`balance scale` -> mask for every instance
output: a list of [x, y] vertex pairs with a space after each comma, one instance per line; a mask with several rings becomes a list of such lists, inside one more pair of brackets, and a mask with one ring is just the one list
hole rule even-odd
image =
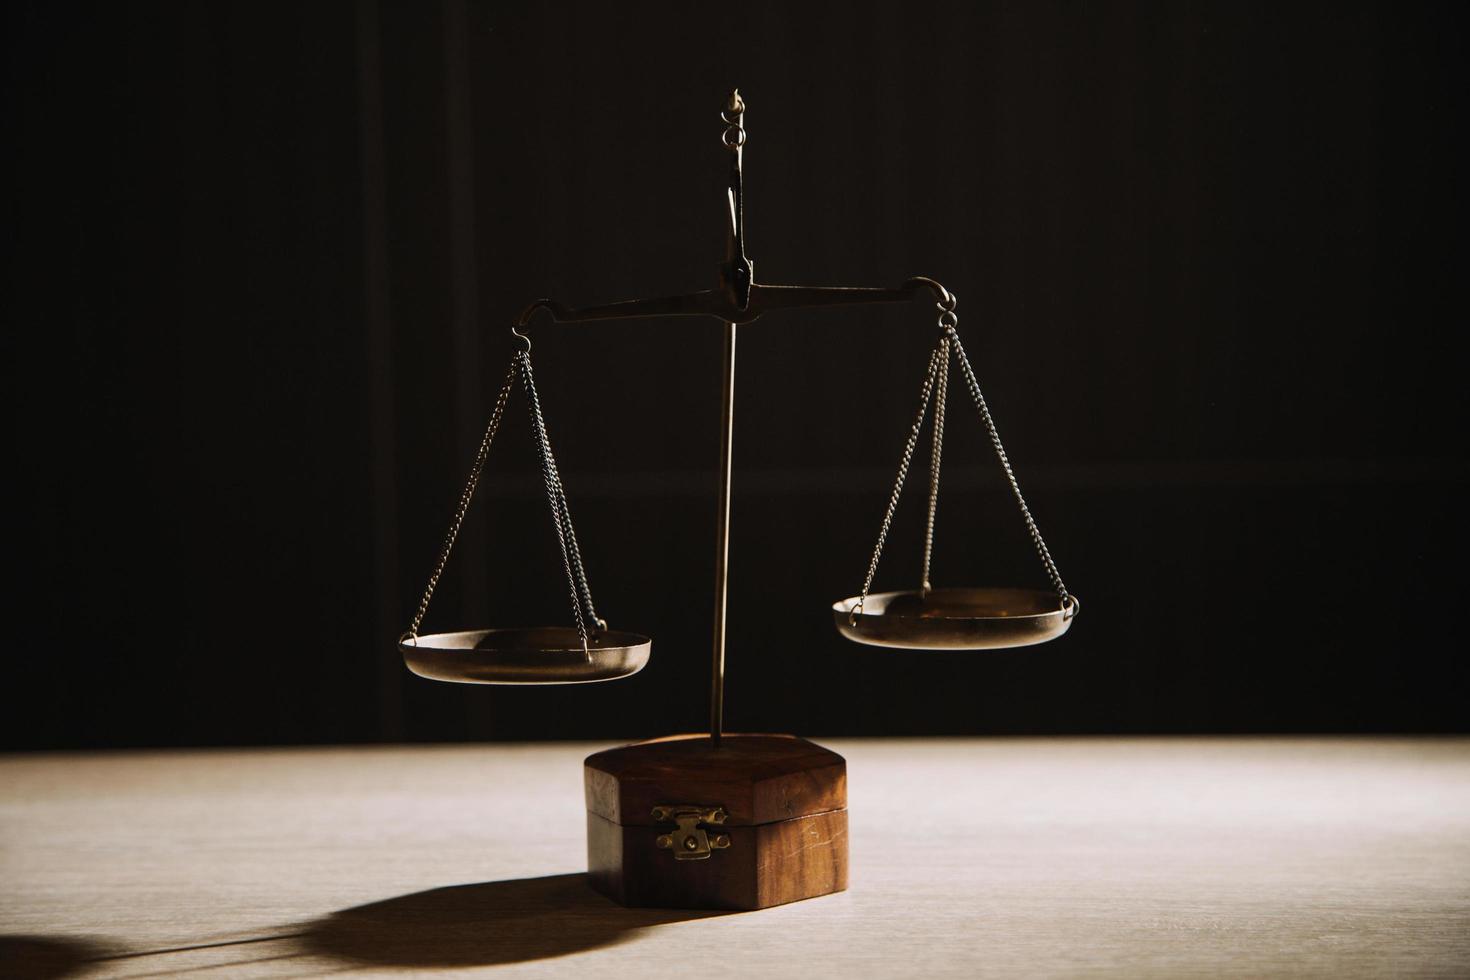
[[[727, 252], [716, 289], [577, 309], [543, 298], [524, 309], [511, 329], [518, 343], [432, 573], [399, 648], [410, 671], [433, 680], [483, 684], [568, 684], [614, 680], [634, 675], [648, 663], [652, 642], [643, 634], [611, 629], [595, 610], [559, 470], [549, 441], [531, 366], [531, 342], [523, 331], [541, 311], [558, 323], [653, 317], [707, 317], [723, 323], [722, 414], [709, 732], [663, 738], [596, 753], [585, 761], [589, 878], [595, 888], [624, 905], [681, 908], [757, 909], [846, 889], [848, 864], [845, 761], [838, 754], [792, 735], [726, 734], [722, 729], [736, 335], [738, 326], [781, 310], [910, 301], [927, 294], [936, 302], [938, 336], [924, 375], [919, 401], [859, 594], [832, 604], [835, 628], [856, 643], [910, 651], [1003, 649], [1042, 643], [1065, 634], [1079, 610], [1029, 511], [957, 331], [956, 296], [933, 278], [913, 277], [897, 288], [782, 286], [757, 283], [745, 247], [742, 176], [746, 103], [735, 90], [722, 111], [722, 141], [729, 158]], [[446, 565], [515, 387], [525, 395], [567, 583], [573, 625], [420, 634], [420, 628]], [[952, 360], [979, 414], [1052, 589], [932, 587], [929, 579], [949, 377]], [[909, 591], [870, 592], [930, 405], [932, 412], [929, 500], [920, 587]]]

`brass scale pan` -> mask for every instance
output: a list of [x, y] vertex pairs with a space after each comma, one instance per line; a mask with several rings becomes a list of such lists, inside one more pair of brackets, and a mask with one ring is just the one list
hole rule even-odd
[[[893, 649], [946, 651], [1017, 648], [1046, 642], [1065, 634], [1081, 605], [1073, 594], [1018, 588], [942, 588], [867, 594], [838, 601], [832, 607], [834, 625], [845, 638], [861, 644]], [[652, 640], [640, 634], [605, 629], [588, 630], [585, 638], [572, 627], [537, 627], [464, 631], [417, 636], [417, 622], [398, 642], [407, 668], [419, 676], [440, 681], [507, 685], [589, 683], [629, 677], [647, 666]], [[932, 359], [923, 404], [935, 393], [936, 422], [942, 439], [943, 383], [934, 384], [947, 370], [951, 343], [959, 348], [952, 321]], [[503, 391], [468, 489], [472, 493], [505, 402]], [[527, 351], [522, 351], [510, 373], [520, 373], [534, 406], [536, 402]], [[576, 546], [563, 494], [555, 514], [573, 550]], [[909, 457], [925, 412], [921, 407], [905, 455]], [[538, 405], [533, 414], [539, 438], [545, 438]], [[441, 557], [441, 568], [458, 529], [456, 523]], [[572, 591], [586, 593], [585, 581], [571, 580]], [[902, 487], [902, 469], [885, 527]], [[983, 420], [993, 426], [981, 400]], [[559, 475], [550, 481], [560, 491]], [[1031, 518], [1022, 501], [1023, 515]]]
[[[870, 594], [862, 612], [852, 618], [856, 596], [833, 604], [833, 622], [844, 637], [860, 644], [894, 649], [948, 651], [1018, 648], [1058, 638], [1068, 630], [1079, 606], [1075, 598], [1064, 609], [1054, 592], [1015, 588], [956, 588], [931, 590], [927, 595], [917, 590]], [[408, 669], [426, 679], [464, 683], [515, 685], [588, 683], [629, 677], [647, 666], [653, 644], [648, 637], [626, 631], [604, 631], [590, 635], [585, 654], [576, 630], [570, 627], [532, 627], [451, 632], [403, 638], [398, 645]]]
[[[1050, 641], [1066, 633], [1080, 608], [1080, 601], [1066, 589], [1023, 496], [957, 332], [954, 295], [946, 292], [938, 305], [941, 336], [931, 358], [894, 487], [861, 594], [833, 603], [833, 622], [844, 637], [861, 644], [904, 650], [973, 650], [1023, 647]], [[1037, 553], [1055, 589], [1049, 591], [1019, 588], [930, 588], [929, 576], [938, 492], [950, 358], [959, 362], [961, 377], [968, 388], [1024, 520]], [[921, 589], [881, 593], [869, 592], [931, 401], [933, 408], [931, 478]]]
[[403, 638], [398, 645], [408, 669], [426, 679], [466, 683], [495, 684], [559, 684], [596, 682], [623, 678], [639, 672], [648, 662], [652, 640], [636, 633], [604, 630], [589, 635], [585, 653], [578, 632], [572, 627], [533, 627], [464, 631]]
[[[860, 644], [896, 649], [944, 651], [1003, 649], [1034, 645], [1058, 638], [1067, 631], [1080, 605], [1075, 598], [1064, 608], [1054, 592], [1013, 588], [953, 588], [871, 594], [862, 612], [852, 618], [856, 596], [833, 604], [833, 622], [844, 637]], [[621, 630], [590, 634], [585, 655], [577, 632], [572, 627], [533, 627], [452, 632], [405, 638], [398, 644], [408, 670], [426, 679], [478, 684], [561, 684], [599, 682], [631, 676], [645, 667], [652, 651], [650, 638]]]
[[[411, 626], [399, 639], [398, 647], [409, 670], [427, 679], [465, 683], [522, 685], [586, 683], [618, 679], [637, 673], [649, 662], [651, 639], [635, 633], [610, 630], [595, 612], [566, 498], [546, 431], [531, 365], [529, 340], [514, 330], [525, 346], [514, 357], [497, 399], [456, 512]], [[540, 627], [489, 629], [422, 635], [417, 633], [451, 553], [510, 396], [518, 381], [525, 392], [572, 601], [575, 627]]]
[[838, 631], [847, 639], [866, 645], [909, 650], [971, 650], [1025, 647], [1055, 639], [1066, 632], [1081, 605], [1073, 595], [1065, 606], [1055, 592], [1016, 588], [945, 588], [922, 591], [899, 591], [868, 595], [861, 612], [853, 615], [859, 599], [855, 596], [833, 604], [833, 618]]
[[[953, 588], [871, 594], [862, 612], [852, 617], [856, 596], [833, 604], [833, 622], [844, 637], [859, 644], [905, 650], [957, 651], [1025, 647], [1054, 639], [1066, 633], [1080, 605], [1074, 597], [1064, 608], [1053, 592], [1014, 588]], [[585, 654], [576, 630], [570, 627], [532, 627], [452, 632], [405, 638], [398, 644], [406, 665], [416, 675], [432, 680], [487, 684], [561, 684], [599, 682], [631, 676], [645, 667], [652, 651], [650, 638], [621, 630], [590, 634]]]

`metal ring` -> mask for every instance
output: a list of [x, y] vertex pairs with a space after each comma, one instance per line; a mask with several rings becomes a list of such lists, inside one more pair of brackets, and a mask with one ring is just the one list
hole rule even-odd
[[938, 324], [940, 328], [947, 331], [952, 330], [957, 326], [957, 316], [953, 310], [943, 310], [938, 319]]
[[523, 352], [529, 353], [532, 346], [530, 338], [521, 332], [514, 324], [510, 329], [514, 337], [524, 342]]
[[958, 300], [957, 295], [947, 289], [945, 289], [946, 297], [936, 301], [937, 307], [944, 312], [950, 312], [954, 311]]
[[417, 647], [417, 635], [411, 630], [402, 633], [398, 639], [398, 644], [401, 646], [405, 641], [405, 639], [411, 639], [413, 642], [413, 646]]
[[[731, 125], [726, 129], [722, 135], [722, 141], [727, 147], [732, 149], [742, 147], [746, 140], [746, 134], [744, 129], [737, 125]], [[736, 134], [732, 141], [732, 133]]]
[[740, 118], [743, 114], [743, 108], [738, 111], [733, 112], [727, 109], [721, 110], [720, 114], [723, 121], [732, 126], [738, 126], [740, 122]]
[[1069, 620], [1075, 616], [1080, 609], [1080, 601], [1073, 595], [1068, 593], [1062, 605], [1063, 616], [1064, 620]]

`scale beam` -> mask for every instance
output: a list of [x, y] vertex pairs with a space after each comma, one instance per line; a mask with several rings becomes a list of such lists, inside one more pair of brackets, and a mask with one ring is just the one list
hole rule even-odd
[[956, 297], [936, 281], [927, 277], [913, 277], [897, 288], [771, 285], [750, 283], [746, 305], [742, 309], [723, 288], [667, 297], [633, 300], [582, 308], [571, 308], [550, 299], [539, 299], [527, 307], [516, 320], [516, 327], [525, 328], [541, 310], [548, 312], [554, 322], [571, 323], [636, 318], [703, 316], [727, 322], [748, 323], [766, 313], [785, 309], [829, 307], [912, 301], [926, 286], [943, 309], [953, 309]]

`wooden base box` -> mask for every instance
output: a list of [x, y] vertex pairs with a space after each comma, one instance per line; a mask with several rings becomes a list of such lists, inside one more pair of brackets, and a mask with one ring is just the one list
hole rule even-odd
[[842, 756], [792, 735], [725, 735], [717, 749], [706, 734], [673, 736], [595, 753], [585, 761], [589, 872], [593, 887], [623, 905], [639, 907], [752, 910], [845, 890], [848, 878], [846, 764]]

